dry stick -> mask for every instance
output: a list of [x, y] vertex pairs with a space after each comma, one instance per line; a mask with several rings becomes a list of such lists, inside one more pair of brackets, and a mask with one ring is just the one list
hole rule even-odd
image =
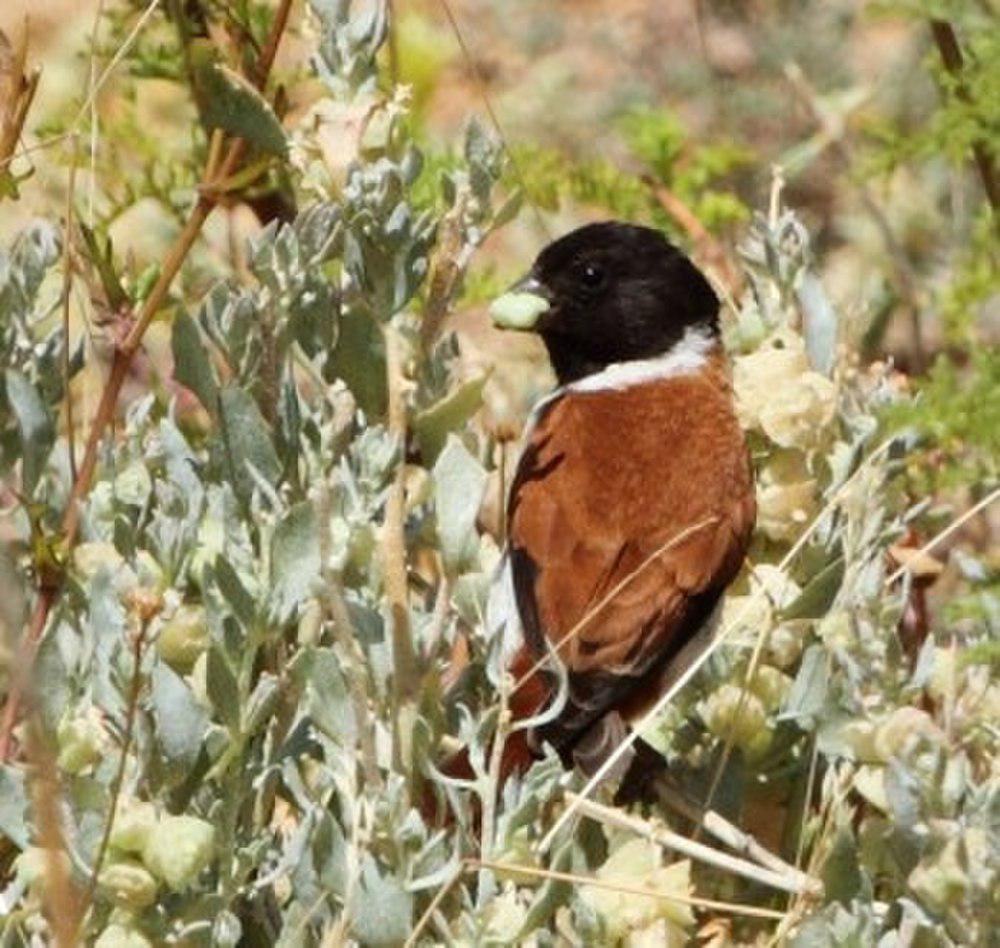
[[443, 900], [468, 868], [468, 862], [462, 862], [450, 877], [439, 889], [420, 918], [404, 944], [402, 948], [412, 948], [417, 944], [417, 940], [424, 929], [428, 924]]
[[739, 854], [743, 854], [768, 869], [781, 875], [800, 880], [806, 890], [816, 884], [806, 874], [767, 849], [754, 838], [731, 823], [714, 810], [705, 810], [693, 803], [661, 779], [656, 785], [656, 793], [660, 801], [694, 823], [699, 824], [710, 834]]
[[[946, 69], [957, 80], [955, 94], [966, 104], [970, 103], [969, 91], [961, 78], [964, 65], [962, 53], [953, 28], [949, 22], [944, 20], [932, 19], [930, 23], [932, 34]], [[972, 145], [973, 155], [987, 198], [995, 214], [1000, 210], [1000, 184], [995, 173], [992, 157], [983, 140], [977, 140]]]
[[0, 104], [0, 171], [4, 170], [15, 158], [15, 153], [29, 109], [37, 89], [41, 73], [37, 68], [29, 76], [24, 73], [27, 55], [29, 29], [27, 16], [24, 20], [23, 34], [14, 55], [14, 59], [9, 75], [10, 88], [6, 90], [9, 100]]
[[[90, 488], [103, 435], [114, 419], [119, 394], [127, 376], [131, 362], [139, 348], [143, 338], [215, 204], [211, 187], [214, 182], [206, 181], [191, 214], [167, 255], [158, 278], [125, 340], [115, 351], [110, 372], [91, 426], [81, 465], [73, 485], [62, 523], [63, 545], [68, 552], [75, 544], [80, 524], [80, 510]], [[58, 589], [45, 589], [40, 595], [20, 649], [19, 666], [24, 670], [20, 684], [16, 683], [9, 690], [0, 723], [0, 763], [9, 760], [12, 745], [12, 733], [19, 716], [24, 692], [23, 685], [33, 662], [35, 646], [43, 631], [50, 611], [58, 595]], [[260, 62], [267, 67], [261, 74], [266, 77], [273, 63], [280, 35], [287, 21], [291, 0], [283, 0], [272, 27], [272, 35], [278, 34], [274, 41], [268, 40]], [[220, 179], [224, 180], [234, 172], [245, 152], [246, 144], [241, 138], [232, 142], [220, 173]]]
[[402, 763], [399, 728], [403, 725], [399, 711], [417, 694], [417, 659], [410, 630], [405, 535], [405, 486], [404, 482], [407, 429], [407, 413], [404, 370], [404, 343], [398, 331], [390, 322], [384, 328], [388, 394], [387, 429], [399, 447], [400, 459], [387, 497], [382, 535], [382, 558], [385, 593], [390, 614], [393, 655], [393, 699], [396, 736], [394, 751], [398, 763]]
[[[151, 0], [128, 35], [118, 48], [110, 61], [96, 81], [91, 83], [87, 97], [79, 109], [71, 124], [71, 131], [75, 131], [83, 117], [88, 114], [98, 95], [113, 72], [123, 60], [147, 23], [160, 5], [161, 0]], [[94, 36], [96, 37], [97, 21], [95, 20]]]
[[960, 528], [969, 520], [1000, 498], [1000, 488], [997, 488], [952, 522], [921, 547], [906, 564], [902, 565], [891, 574], [885, 581], [885, 586], [890, 586], [912, 569], [912, 563], [925, 554], [929, 552], [945, 539]]
[[68, 131], [43, 140], [29, 146], [24, 145], [14, 153], [6, 154], [0, 153], [0, 173], [4, 170], [18, 158], [27, 158], [36, 153], [58, 145], [71, 137], [74, 132]]
[[[501, 676], [499, 701], [500, 710], [487, 770], [487, 785], [483, 802], [480, 851], [483, 859], [488, 859], [492, 854], [494, 838], [497, 797], [499, 790], [503, 752], [511, 722], [511, 715], [508, 704], [510, 682], [507, 673]], [[480, 878], [479, 899], [481, 905], [484, 894], [489, 890], [484, 880]]]
[[94, 217], [96, 182], [96, 172], [99, 132], [99, 117], [96, 97], [93, 93], [97, 82], [97, 45], [100, 25], [104, 11], [104, 0], [98, 0], [91, 37], [91, 47], [89, 65], [88, 97], [90, 101], [89, 169], [87, 221], [89, 227], [94, 228]]
[[[588, 797], [641, 735], [651, 721], [655, 720], [673, 699], [688, 683], [750, 613], [752, 608], [764, 593], [761, 588], [749, 597], [738, 615], [726, 626], [663, 694], [593, 775], [581, 792], [581, 798]], [[793, 545], [778, 565], [777, 571], [784, 572], [818, 528], [826, 515], [839, 502], [839, 498], [862, 470], [889, 448], [893, 439], [888, 439], [861, 463], [856, 471], [844, 482]], [[544, 853], [551, 845], [557, 834], [577, 810], [577, 804], [571, 803], [537, 846], [539, 852]]]
[[818, 125], [826, 137], [830, 148], [842, 168], [855, 183], [862, 206], [879, 232], [894, 269], [899, 290], [910, 319], [913, 336], [913, 353], [917, 368], [922, 368], [925, 358], [919, 303], [915, 287], [918, 282], [904, 250], [897, 239], [889, 221], [873, 197], [866, 182], [853, 174], [853, 158], [850, 149], [844, 140], [842, 129], [833, 125], [825, 112], [818, 106], [816, 94], [800, 67], [795, 63], [788, 63], [784, 71], [793, 91]]
[[787, 914], [780, 911], [749, 905], [663, 892], [638, 886], [564, 872], [511, 863], [470, 860], [471, 865], [511, 874], [523, 875], [568, 882], [578, 885], [673, 902], [705, 910], [721, 911], [753, 917], [784, 920]]
[[78, 138], [74, 135], [71, 139], [71, 158], [65, 210], [65, 225], [63, 255], [62, 324], [63, 330], [62, 362], [64, 391], [66, 402], [66, 415], [67, 437], [71, 480], [75, 482], [77, 478], [75, 429], [74, 424], [73, 398], [70, 388], [70, 301], [72, 289], [72, 259], [71, 255], [73, 226], [73, 210], [78, 154]]
[[731, 298], [738, 294], [741, 284], [741, 279], [732, 264], [725, 248], [705, 227], [686, 204], [667, 187], [659, 183], [649, 176], [643, 176], [642, 181], [648, 187], [663, 209], [677, 222], [693, 241], [697, 253], [709, 267], [715, 270], [726, 292]]
[[[754, 649], [747, 667], [733, 719], [728, 728], [721, 755], [702, 805], [705, 811], [710, 811], [723, 776], [735, 742], [736, 730], [736, 722], [743, 714], [751, 692], [751, 685], [755, 677], [765, 647], [770, 637], [770, 627], [765, 625], [756, 638]], [[697, 839], [703, 824], [699, 823], [695, 830], [693, 838]]]
[[568, 792], [565, 797], [585, 816], [597, 822], [630, 832], [695, 860], [779, 890], [799, 895], [815, 895], [823, 891], [820, 883], [798, 870], [786, 866], [780, 871], [772, 870], [689, 839], [667, 828], [628, 814], [617, 808], [598, 803], [577, 794]]
[[80, 943], [78, 937], [82, 912], [82, 906], [77, 889], [73, 883], [65, 850], [57, 766], [35, 715], [33, 715], [28, 728], [30, 757], [35, 763], [35, 772], [31, 778], [32, 800], [39, 845], [45, 852], [45, 879], [44, 904], [56, 948], [72, 948]]
[[331, 565], [331, 548], [330, 525], [333, 521], [329, 488], [324, 481], [316, 505], [320, 524], [319, 535], [320, 560], [322, 564], [321, 575], [323, 582], [321, 598], [333, 623], [335, 637], [350, 664], [347, 676], [348, 686], [357, 722], [363, 769], [366, 783], [377, 789], [381, 783], [363, 664], [363, 653], [344, 596], [340, 578]]

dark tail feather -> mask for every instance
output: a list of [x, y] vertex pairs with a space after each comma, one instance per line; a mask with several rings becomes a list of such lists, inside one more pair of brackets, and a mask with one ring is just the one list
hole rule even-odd
[[[508, 705], [512, 721], [518, 722], [538, 715], [552, 696], [552, 687], [548, 677], [542, 671], [535, 669], [536, 659], [525, 645], [521, 647], [508, 669], [516, 687], [509, 696]], [[538, 756], [531, 748], [527, 730], [521, 729], [507, 736], [502, 753], [500, 769], [500, 787], [514, 774], [520, 775], [527, 771]], [[467, 750], [463, 748], [446, 759], [438, 768], [447, 776], [457, 779], [470, 779], [474, 777]], [[451, 812], [443, 812], [431, 786], [426, 786], [420, 809], [426, 821], [439, 824], [452, 822]]]

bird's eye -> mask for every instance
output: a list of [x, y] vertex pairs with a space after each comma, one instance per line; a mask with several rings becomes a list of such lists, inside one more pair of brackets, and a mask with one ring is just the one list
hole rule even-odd
[[585, 264], [581, 271], [581, 278], [583, 283], [587, 286], [592, 288], [600, 285], [604, 279], [604, 273], [601, 267], [594, 264]]

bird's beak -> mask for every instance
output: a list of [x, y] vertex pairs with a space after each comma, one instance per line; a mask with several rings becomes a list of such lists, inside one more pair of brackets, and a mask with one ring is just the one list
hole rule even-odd
[[541, 316], [552, 308], [547, 288], [533, 274], [528, 274], [512, 286], [492, 303], [489, 309], [490, 316], [497, 327], [510, 330], [531, 331], [535, 329]]

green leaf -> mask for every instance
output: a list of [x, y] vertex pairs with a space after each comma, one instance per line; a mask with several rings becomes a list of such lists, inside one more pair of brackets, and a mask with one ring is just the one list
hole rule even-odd
[[272, 485], [276, 485], [281, 473], [281, 465], [266, 423], [253, 397], [245, 390], [227, 386], [219, 394], [219, 402], [222, 435], [230, 464], [231, 479], [234, 487], [245, 502], [249, 502], [250, 497], [256, 485], [250, 466], [266, 481]]
[[419, 445], [424, 464], [433, 464], [443, 448], [449, 434], [458, 431], [483, 405], [483, 391], [489, 377], [488, 373], [480, 377], [463, 383], [432, 405], [418, 413], [413, 420], [413, 429]]
[[70, 667], [59, 640], [64, 631], [69, 632], [67, 626], [56, 626], [48, 631], [40, 644], [33, 668], [33, 676], [34, 698], [46, 731], [54, 734], [73, 694], [72, 683], [76, 666]]
[[822, 875], [827, 901], [838, 901], [849, 908], [852, 898], [859, 893], [863, 881], [859, 865], [857, 848], [852, 834], [846, 828], [841, 828], [838, 832], [830, 852], [824, 865]]
[[288, 670], [306, 696], [304, 707], [318, 729], [331, 739], [344, 746], [352, 746], [357, 737], [357, 726], [340, 663], [335, 652], [328, 648], [307, 648], [298, 654]]
[[412, 930], [413, 897], [405, 888], [401, 880], [387, 873], [383, 875], [372, 856], [365, 854], [362, 873], [361, 897], [358, 901], [353, 933], [362, 944], [374, 946], [398, 945], [404, 943]]
[[301, 503], [292, 508], [289, 512], [276, 526], [271, 543], [271, 581], [270, 602], [280, 617], [287, 617], [308, 597], [320, 573], [320, 552], [314, 512], [311, 504]]
[[218, 588], [226, 602], [231, 608], [238, 621], [246, 629], [252, 628], [256, 622], [257, 610], [253, 597], [246, 589], [237, 573], [229, 561], [225, 556], [220, 555], [215, 558], [212, 574]]
[[838, 314], [830, 302], [818, 277], [806, 271], [802, 277], [796, 291], [798, 299], [803, 315], [803, 334], [809, 361], [815, 370], [827, 376], [831, 374], [835, 364], [839, 325]]
[[186, 772], [194, 766], [210, 723], [208, 715], [197, 702], [192, 692], [183, 679], [162, 661], [155, 664], [151, 676], [151, 696], [153, 717], [156, 723], [156, 735], [165, 757], [170, 763], [182, 766]]
[[29, 826], [26, 819], [28, 807], [28, 801], [23, 772], [4, 764], [0, 769], [0, 832], [16, 846], [23, 850], [28, 846], [30, 838], [28, 830]]
[[815, 717], [822, 708], [826, 700], [828, 684], [827, 654], [821, 646], [814, 644], [805, 651], [800, 667], [785, 702], [785, 709], [780, 718], [798, 720], [806, 723]]
[[97, 235], [86, 224], [78, 223], [86, 248], [86, 254], [91, 264], [97, 271], [109, 307], [115, 312], [130, 306], [130, 300], [119, 279], [114, 266], [112, 242], [109, 237], [105, 239], [103, 247], [99, 243]]
[[31, 497], [44, 469], [55, 435], [54, 426], [38, 392], [29, 380], [20, 372], [9, 368], [5, 375], [7, 396], [21, 432], [23, 459], [22, 477], [24, 494]]
[[216, 376], [196, 323], [186, 311], [180, 310], [174, 321], [172, 335], [172, 351], [174, 362], [174, 378], [180, 383], [190, 389], [213, 418], [217, 416], [218, 404], [218, 384]]
[[336, 346], [330, 358], [330, 365], [334, 376], [343, 380], [357, 401], [358, 405], [371, 421], [385, 416], [387, 396], [384, 343], [378, 325], [369, 315], [357, 309], [346, 314], [341, 318]]
[[487, 473], [479, 463], [468, 451], [460, 439], [454, 435], [449, 435], [445, 446], [433, 468], [434, 491], [438, 533], [445, 568], [449, 575], [455, 575], [477, 547], [478, 540], [475, 523], [487, 481]]
[[238, 685], [234, 674], [226, 658], [217, 646], [213, 646], [207, 654], [206, 688], [210, 702], [220, 718], [231, 731], [236, 732], [240, 731], [240, 701]]
[[841, 587], [844, 575], [845, 565], [843, 556], [838, 556], [810, 579], [800, 594], [782, 613], [782, 620], [805, 619], [816, 619], [824, 616], [834, 601]]
[[229, 134], [244, 139], [264, 151], [279, 157], [284, 156], [287, 150], [287, 138], [279, 120], [268, 102], [254, 86], [238, 73], [216, 60], [214, 44], [206, 40], [196, 40], [191, 43], [191, 59], [194, 69], [195, 87], [202, 118], [208, 128], [220, 128]]

